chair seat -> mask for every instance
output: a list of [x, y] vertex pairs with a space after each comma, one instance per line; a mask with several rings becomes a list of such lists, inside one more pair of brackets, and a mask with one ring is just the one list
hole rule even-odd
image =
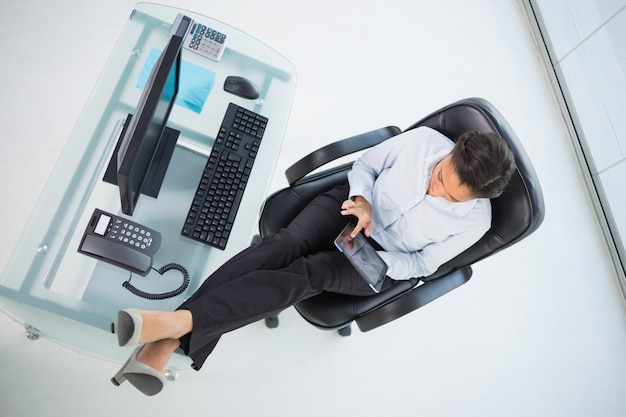
[[358, 318], [365, 315], [388, 302], [410, 290], [417, 284], [418, 280], [414, 279], [406, 281], [398, 282], [394, 287], [381, 293], [376, 294], [369, 296], [352, 296], [335, 293], [325, 293], [319, 296], [304, 300], [295, 305], [296, 310], [310, 323], [317, 327], [330, 330], [338, 329], [350, 324], [354, 319], [358, 322]]

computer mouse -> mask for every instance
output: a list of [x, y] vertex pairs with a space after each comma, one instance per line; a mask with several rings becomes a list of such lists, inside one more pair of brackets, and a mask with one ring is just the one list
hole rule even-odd
[[224, 90], [228, 92], [243, 98], [250, 99], [255, 99], [259, 97], [259, 92], [256, 86], [250, 81], [243, 77], [237, 76], [228, 76], [224, 83]]

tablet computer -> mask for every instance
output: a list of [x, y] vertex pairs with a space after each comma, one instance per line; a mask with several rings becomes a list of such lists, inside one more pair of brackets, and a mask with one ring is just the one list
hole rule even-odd
[[337, 237], [334, 242], [338, 249], [344, 254], [359, 273], [374, 291], [378, 293], [381, 289], [386, 276], [388, 268], [386, 264], [367, 240], [365, 236], [360, 233], [353, 239], [350, 235], [354, 229], [354, 225], [348, 224]]

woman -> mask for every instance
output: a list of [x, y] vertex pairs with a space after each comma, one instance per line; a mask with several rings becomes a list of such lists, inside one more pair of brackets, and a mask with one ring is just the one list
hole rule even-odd
[[475, 243], [490, 228], [491, 210], [489, 199], [499, 196], [506, 186], [515, 168], [513, 156], [503, 139], [493, 133], [466, 132], [455, 143], [433, 129], [420, 127], [394, 137], [372, 148], [356, 161], [348, 177], [348, 183], [316, 197], [285, 229], [236, 255], [206, 279], [199, 289], [174, 312], [142, 311], [131, 309], [120, 311], [115, 326], [120, 346], [139, 345], [111, 382], [118, 385], [127, 380], [146, 395], [155, 395], [164, 385], [163, 372], [173, 352], [179, 347], [193, 360], [192, 368], [199, 370], [223, 334], [282, 310], [302, 300], [325, 291], [354, 295], [371, 295], [372, 291], [343, 255], [334, 248], [333, 242], [351, 217], [357, 219], [353, 234], [362, 232], [381, 249], [379, 253], [389, 268], [382, 292], [398, 281], [432, 274], [438, 267]]

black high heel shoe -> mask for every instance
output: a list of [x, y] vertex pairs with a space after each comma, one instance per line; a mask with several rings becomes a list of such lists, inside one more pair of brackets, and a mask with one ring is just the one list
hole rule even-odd
[[162, 390], [166, 383], [166, 378], [162, 373], [149, 366], [137, 361], [137, 356], [141, 350], [146, 345], [142, 345], [137, 347], [123, 366], [113, 377], [110, 381], [116, 386], [121, 385], [124, 381], [128, 380], [132, 385], [145, 395], [150, 396], [156, 395]]
[[122, 347], [132, 346], [138, 344], [141, 332], [142, 324], [142, 317], [140, 311], [137, 309], [125, 309], [118, 312], [117, 322], [111, 324], [111, 332], [118, 335], [118, 345]]

